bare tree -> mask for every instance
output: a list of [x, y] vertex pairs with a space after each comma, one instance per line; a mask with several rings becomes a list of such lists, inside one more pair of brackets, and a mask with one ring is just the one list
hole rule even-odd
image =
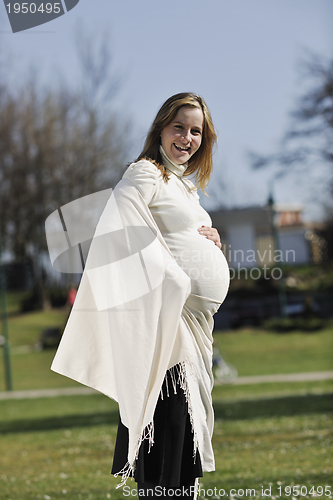
[[[266, 156], [251, 152], [249, 155], [251, 163], [254, 168], [261, 168], [276, 164], [280, 165], [281, 169], [288, 167], [298, 168], [303, 172], [319, 165], [326, 165], [333, 167], [333, 59], [325, 59], [314, 54], [308, 52], [306, 56], [301, 62], [300, 69], [301, 84], [306, 85], [290, 114], [290, 126], [282, 139], [279, 149], [274, 153]], [[333, 169], [332, 169], [327, 180], [333, 190]]]
[[111, 187], [119, 180], [125, 168], [129, 130], [120, 118], [114, 114], [108, 104], [115, 94], [111, 92], [112, 82], [109, 65], [110, 61], [105, 39], [95, 45], [91, 41], [85, 46], [81, 36], [82, 49], [89, 47], [89, 51], [81, 57], [84, 84], [80, 90], [72, 89], [63, 84], [59, 89], [40, 90], [36, 77], [26, 81], [15, 95], [10, 95], [5, 82], [0, 82], [0, 202], [1, 220], [5, 246], [17, 260], [30, 259], [33, 263], [41, 300], [45, 305], [45, 290], [43, 285], [40, 255], [47, 250], [44, 226], [46, 217], [60, 206], [82, 196]]

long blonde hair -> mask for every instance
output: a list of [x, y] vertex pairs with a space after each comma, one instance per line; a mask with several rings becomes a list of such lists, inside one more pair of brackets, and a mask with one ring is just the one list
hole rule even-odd
[[200, 147], [193, 156], [189, 159], [187, 168], [184, 175], [188, 176], [195, 173], [195, 181], [197, 185], [203, 192], [209, 181], [212, 170], [212, 150], [217, 138], [211, 116], [207, 106], [203, 98], [198, 95], [191, 93], [179, 93], [169, 98], [161, 107], [156, 116], [147, 135], [143, 150], [136, 160], [147, 159], [153, 162], [161, 171], [166, 182], [169, 176], [164, 166], [160, 151], [160, 135], [163, 129], [172, 122], [180, 108], [184, 106], [201, 109], [204, 117], [203, 125], [202, 140]]

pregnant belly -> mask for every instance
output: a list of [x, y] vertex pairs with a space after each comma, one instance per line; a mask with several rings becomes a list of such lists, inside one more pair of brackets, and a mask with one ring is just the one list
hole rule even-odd
[[194, 231], [182, 233], [163, 235], [170, 249], [178, 264], [191, 279], [191, 292], [196, 295], [208, 298], [221, 304], [226, 296], [228, 290], [230, 278], [229, 270], [227, 262], [221, 250], [212, 241]]

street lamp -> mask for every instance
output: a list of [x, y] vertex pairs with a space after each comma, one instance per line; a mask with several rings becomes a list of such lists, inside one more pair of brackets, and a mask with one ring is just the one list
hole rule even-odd
[[[275, 250], [280, 250], [278, 230], [275, 222], [276, 214], [275, 207], [275, 203], [273, 195], [273, 187], [271, 186], [268, 200], [268, 204], [270, 212], [270, 219], [272, 235], [273, 235], [274, 247]], [[278, 293], [280, 312], [280, 316], [284, 318], [287, 316], [286, 311], [287, 302], [283, 276], [278, 281]], [[281, 277], [282, 273], [281, 265], [277, 261], [277, 265], [281, 270]]]
[[5, 372], [6, 390], [11, 392], [12, 388], [11, 366], [10, 359], [10, 347], [8, 335], [7, 311], [6, 302], [6, 280], [4, 272], [4, 265], [2, 259], [2, 246], [1, 223], [1, 216], [0, 219], [0, 302], [1, 314], [2, 334], [0, 343], [3, 347], [4, 351], [4, 360]]

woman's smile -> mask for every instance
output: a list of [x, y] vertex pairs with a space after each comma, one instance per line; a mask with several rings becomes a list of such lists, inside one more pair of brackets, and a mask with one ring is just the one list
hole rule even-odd
[[195, 153], [199, 149], [202, 140], [203, 122], [203, 114], [201, 109], [195, 107], [183, 106], [178, 111], [173, 121], [162, 130], [161, 135], [161, 143], [164, 150], [170, 160], [179, 165], [186, 163]]
[[175, 144], [174, 144], [178, 151], [189, 151], [190, 149], [190, 147], [185, 147], [179, 146]]

